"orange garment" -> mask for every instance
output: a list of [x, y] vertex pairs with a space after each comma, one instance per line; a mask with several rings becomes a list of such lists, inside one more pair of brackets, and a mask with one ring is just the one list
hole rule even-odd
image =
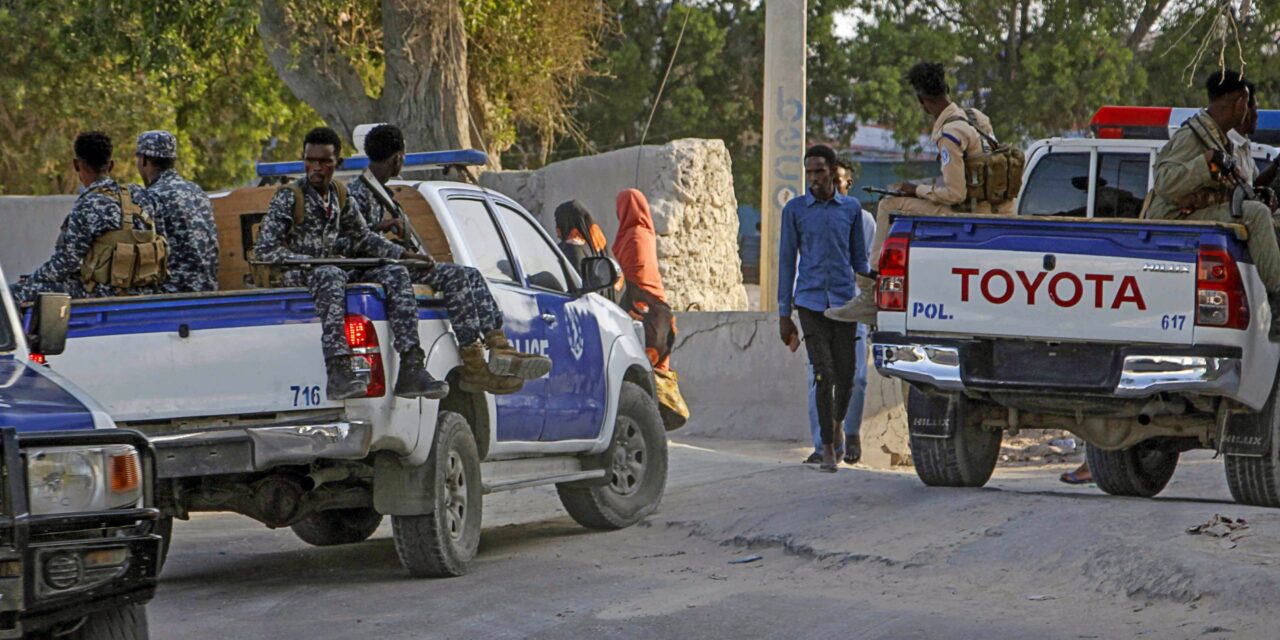
[[625, 189], [618, 194], [616, 204], [619, 227], [612, 250], [621, 267], [626, 281], [648, 292], [663, 302], [667, 301], [658, 266], [656, 234], [648, 202], [643, 194], [637, 189]]

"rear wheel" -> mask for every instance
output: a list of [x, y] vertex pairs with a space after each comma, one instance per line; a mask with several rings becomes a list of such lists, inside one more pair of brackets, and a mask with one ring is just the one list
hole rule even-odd
[[145, 607], [139, 604], [130, 604], [114, 609], [94, 613], [87, 617], [84, 623], [67, 637], [71, 640], [146, 640], [150, 637]]
[[291, 526], [292, 531], [303, 541], [316, 546], [329, 546], [356, 543], [366, 540], [374, 533], [382, 521], [382, 515], [371, 508], [355, 508], [320, 511], [310, 515]]
[[1280, 413], [1277, 409], [1277, 396], [1280, 392], [1280, 375], [1278, 373], [1271, 396], [1261, 412], [1248, 418], [1262, 423], [1252, 423], [1250, 431], [1258, 437], [1265, 437], [1269, 432], [1270, 442], [1263, 455], [1252, 456], [1225, 454], [1225, 467], [1228, 485], [1233, 498], [1239, 503], [1253, 506], [1280, 507]]
[[439, 415], [433, 448], [427, 463], [426, 477], [431, 479], [434, 504], [434, 512], [424, 515], [392, 516], [393, 532], [396, 550], [403, 565], [414, 577], [448, 577], [464, 575], [477, 552], [481, 532], [482, 493], [479, 455], [473, 433], [465, 418], [457, 413], [445, 411]]
[[623, 382], [613, 438], [608, 454], [609, 475], [607, 484], [584, 485], [576, 483], [558, 484], [557, 488], [562, 504], [573, 519], [585, 527], [597, 529], [618, 529], [629, 527], [655, 511], [664, 493], [668, 459], [666, 432], [655, 399], [637, 384]]
[[1180, 453], [1160, 439], [1151, 439], [1122, 450], [1106, 451], [1093, 446], [1086, 446], [1086, 458], [1093, 478], [1098, 487], [1108, 494], [1120, 496], [1153, 497], [1165, 488], [1176, 468]]
[[[981, 425], [981, 416], [975, 404], [960, 394], [930, 395], [911, 387], [908, 393], [907, 406], [909, 429], [909, 443], [917, 476], [928, 486], [981, 487], [988, 481], [994, 470], [999, 454], [1003, 433], [999, 430], [984, 429]], [[951, 432], [951, 436], [944, 436], [947, 427]]]

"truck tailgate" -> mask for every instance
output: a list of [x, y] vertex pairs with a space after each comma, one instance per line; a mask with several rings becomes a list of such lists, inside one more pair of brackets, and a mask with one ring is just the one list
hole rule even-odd
[[1137, 225], [1016, 219], [1005, 221], [987, 219], [981, 221], [917, 219], [911, 231], [908, 268], [907, 329], [911, 332], [1101, 341], [1189, 344], [1193, 341], [1197, 261], [1201, 230], [1190, 227], [1170, 227], [1166, 230]]

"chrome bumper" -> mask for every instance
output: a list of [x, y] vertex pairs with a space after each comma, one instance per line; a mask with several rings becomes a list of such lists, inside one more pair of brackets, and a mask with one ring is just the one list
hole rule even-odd
[[368, 455], [372, 438], [372, 426], [369, 422], [352, 421], [316, 424], [275, 425], [206, 430], [197, 432], [151, 437], [157, 453], [157, 475], [162, 478], [173, 478], [255, 472], [287, 464], [304, 464], [320, 459], [360, 459]]
[[[1129, 353], [1124, 355], [1118, 383], [1113, 392], [1117, 398], [1143, 398], [1163, 392], [1187, 392], [1234, 397], [1241, 387], [1242, 358], [1196, 355], [1162, 355]], [[874, 362], [878, 372], [884, 375], [933, 386], [943, 391], [964, 391], [966, 387], [961, 370], [961, 349], [954, 346], [923, 343], [919, 344], [873, 344]]]

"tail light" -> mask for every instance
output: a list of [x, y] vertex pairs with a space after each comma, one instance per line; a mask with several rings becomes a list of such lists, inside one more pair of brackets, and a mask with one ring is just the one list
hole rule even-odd
[[894, 234], [887, 237], [882, 250], [878, 267], [879, 275], [876, 285], [876, 301], [879, 309], [885, 311], [905, 311], [907, 296], [907, 270], [909, 246], [909, 236], [905, 234]]
[[1250, 318], [1248, 300], [1236, 261], [1225, 248], [1218, 246], [1201, 246], [1198, 254], [1196, 293], [1197, 300], [1196, 325], [1244, 330], [1248, 327]]
[[386, 394], [386, 379], [378, 337], [373, 322], [365, 316], [349, 313], [345, 318], [345, 329], [347, 341], [352, 351], [354, 367], [358, 373], [367, 374], [368, 382], [366, 397], [380, 397]]
[[43, 365], [47, 365], [46, 357], [42, 354], [33, 352], [28, 355], [29, 360], [35, 363]]

